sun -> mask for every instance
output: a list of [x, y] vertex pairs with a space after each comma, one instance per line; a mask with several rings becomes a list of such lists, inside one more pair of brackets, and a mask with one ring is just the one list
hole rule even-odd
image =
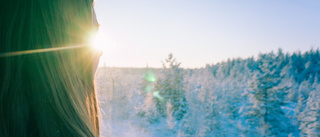
[[93, 48], [100, 50], [104, 51], [102, 52], [107, 52], [108, 50], [108, 44], [107, 37], [103, 31], [99, 30], [95, 36], [95, 37], [92, 38], [92, 44]]

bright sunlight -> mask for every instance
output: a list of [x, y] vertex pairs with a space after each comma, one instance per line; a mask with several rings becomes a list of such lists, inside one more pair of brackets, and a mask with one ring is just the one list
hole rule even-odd
[[101, 51], [106, 52], [108, 51], [107, 47], [108, 47], [107, 43], [108, 43], [105, 35], [100, 29], [94, 38], [93, 36], [93, 38], [92, 43], [94, 47], [95, 48], [99, 50], [103, 50]]

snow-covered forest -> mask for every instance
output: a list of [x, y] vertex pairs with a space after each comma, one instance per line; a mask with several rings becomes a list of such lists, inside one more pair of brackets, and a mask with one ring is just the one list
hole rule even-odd
[[99, 100], [101, 123], [101, 135], [119, 137], [126, 136], [154, 136], [159, 137], [166, 136], [218, 137], [229, 136], [233, 137], [240, 136], [246, 137], [275, 136], [320, 136], [320, 50], [311, 50], [304, 52], [285, 53], [280, 49], [274, 52], [259, 54], [257, 58], [237, 58], [215, 64], [207, 64], [205, 68], [193, 69], [184, 69], [180, 67], [181, 62], [171, 54], [162, 61], [163, 68], [117, 68], [101, 67], [96, 74], [96, 86]]

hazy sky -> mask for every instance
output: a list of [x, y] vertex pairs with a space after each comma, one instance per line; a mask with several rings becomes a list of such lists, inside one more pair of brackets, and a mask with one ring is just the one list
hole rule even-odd
[[103, 36], [105, 45], [107, 49], [104, 53], [101, 64], [105, 61], [106, 66], [125, 67], [145, 67], [147, 63], [150, 67], [161, 67], [161, 60], [164, 60], [172, 52], [179, 62], [182, 62], [181, 66], [189, 68], [202, 67], [209, 64], [227, 60], [228, 58], [257, 56], [259, 52], [265, 53], [272, 50], [276, 50], [280, 47], [285, 51], [291, 52], [300, 50], [304, 51], [320, 47], [320, 0], [208, 0], [96, 0], [95, 4], [95, 8], [99, 22], [101, 25], [100, 32]]

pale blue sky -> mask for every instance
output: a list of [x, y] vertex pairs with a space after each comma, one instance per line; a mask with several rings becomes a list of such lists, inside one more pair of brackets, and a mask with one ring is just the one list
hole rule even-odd
[[182, 67], [193, 68], [206, 66], [204, 65], [227, 60], [229, 58], [256, 56], [261, 52], [269, 52], [272, 50], [276, 50], [280, 47], [285, 51], [291, 52], [300, 50], [305, 51], [314, 48], [320, 47], [320, 0], [216, 0], [96, 0], [95, 7], [98, 19], [101, 25], [100, 32], [104, 34], [106, 46], [108, 50], [104, 52], [101, 65], [104, 61], [107, 66], [124, 67], [145, 67], [147, 63], [151, 67], [161, 67], [161, 60], [165, 59], [169, 53], [173, 53], [179, 62], [182, 62]]

